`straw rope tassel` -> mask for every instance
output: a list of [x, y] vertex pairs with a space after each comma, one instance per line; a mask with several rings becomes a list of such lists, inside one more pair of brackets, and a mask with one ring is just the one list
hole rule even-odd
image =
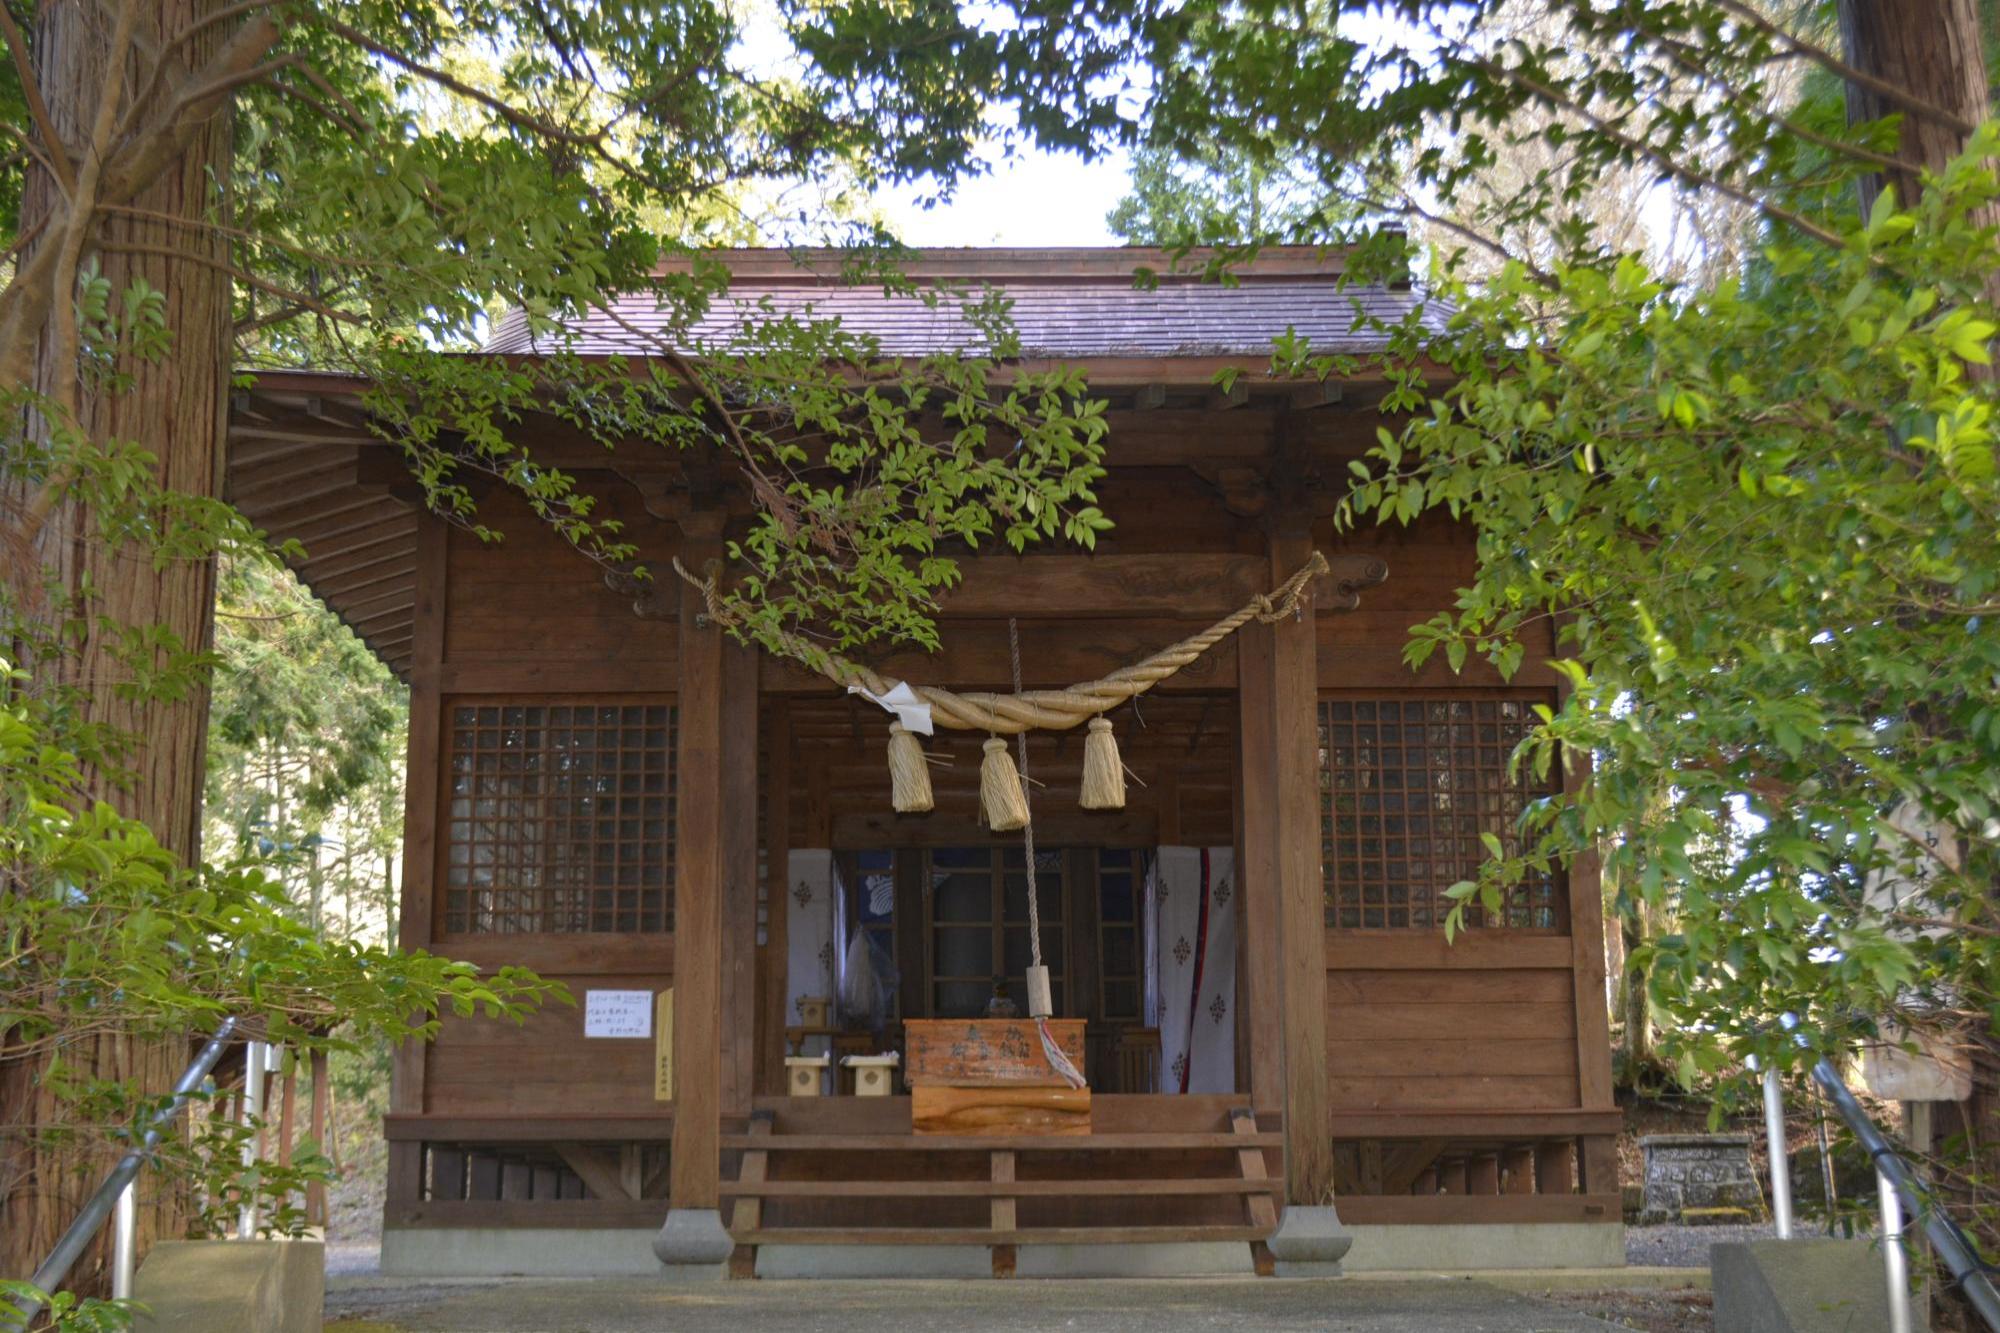
[[1008, 832], [1025, 828], [1029, 815], [1021, 778], [1004, 740], [992, 736], [983, 745], [984, 756], [981, 766], [981, 801], [989, 829], [995, 832]]
[[1090, 810], [1122, 810], [1126, 804], [1123, 766], [1110, 720], [1098, 716], [1089, 722], [1085, 741], [1081, 784], [1080, 807]]
[[898, 813], [924, 813], [934, 809], [934, 798], [925, 758], [916, 737], [900, 723], [891, 723], [889, 730], [887, 757], [892, 780], [893, 806]]

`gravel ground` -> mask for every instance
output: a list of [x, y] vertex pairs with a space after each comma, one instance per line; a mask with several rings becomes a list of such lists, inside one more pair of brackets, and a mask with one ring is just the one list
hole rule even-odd
[[666, 1283], [651, 1279], [444, 1284], [377, 1279], [336, 1284], [327, 1299], [328, 1333], [654, 1333], [665, 1327], [695, 1333], [877, 1333], [886, 1328], [915, 1328], [937, 1333], [1037, 1333], [1050, 1329], [1102, 1330], [1106, 1333], [1156, 1333], [1162, 1329], [1233, 1333], [1336, 1330], [1352, 1333], [1601, 1333], [1635, 1326], [1607, 1321], [1593, 1313], [1471, 1280], [1376, 1281], [1359, 1279], [1287, 1281], [1173, 1279], [1136, 1281]]
[[1714, 1333], [1713, 1304], [1710, 1292], [1700, 1289], [1676, 1289], [1654, 1291], [1620, 1290], [1588, 1292], [1548, 1292], [1540, 1299], [1572, 1312], [1588, 1315], [1617, 1327], [1640, 1330], [1646, 1333]]
[[1771, 1239], [1776, 1233], [1769, 1223], [1758, 1224], [1687, 1226], [1683, 1225], [1627, 1226], [1625, 1233], [1626, 1260], [1629, 1265], [1643, 1267], [1706, 1267], [1709, 1262], [1709, 1248], [1716, 1243]]

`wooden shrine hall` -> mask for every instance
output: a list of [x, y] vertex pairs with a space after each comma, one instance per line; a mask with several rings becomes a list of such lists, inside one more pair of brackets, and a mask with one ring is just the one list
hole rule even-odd
[[[1598, 879], [1589, 865], [1523, 885], [1447, 943], [1445, 893], [1547, 788], [1506, 761], [1560, 682], [1532, 643], [1519, 673], [1403, 664], [1408, 629], [1448, 606], [1474, 567], [1473, 534], [1440, 518], [1337, 534], [1331, 508], [1379, 424], [1380, 380], [1284, 381], [1269, 376], [1272, 338], [1292, 328], [1328, 352], [1380, 352], [1355, 309], [1397, 319], [1420, 299], [1409, 287], [1340, 286], [1337, 252], [1267, 250], [1228, 286], [1172, 276], [1138, 289], [1135, 268], [1171, 274], [1170, 256], [1141, 250], [975, 250], [922, 253], [908, 272], [1005, 292], [1027, 364], [1076, 363], [1110, 410], [1102, 509], [1117, 523], [1089, 554], [1065, 545], [970, 557], [940, 612], [941, 651], [869, 657], [879, 677], [959, 691], [1012, 692], [1011, 620], [1027, 691], [1104, 678], [1251, 604], [1310, 567], [1297, 614], [1255, 617], [1109, 717], [1127, 776], [1122, 809], [1079, 808], [1092, 730], [1032, 731], [1025, 742], [1033, 839], [989, 831], [980, 806], [986, 735], [942, 728], [924, 738], [933, 809], [899, 814], [883, 752], [893, 718], [872, 699], [728, 638], [671, 564], [706, 569], [749, 507], [727, 488], [694, 490], [673, 453], [597, 448], [551, 417], [518, 427], [533, 452], [575, 474], [661, 577], [616, 587], [497, 487], [481, 504], [497, 545], [422, 512], [394, 448], [368, 430], [360, 381], [310, 372], [262, 372], [233, 406], [227, 495], [261, 528], [305, 547], [298, 574], [412, 689], [400, 943], [488, 966], [519, 964], [565, 982], [576, 999], [516, 1024], [459, 1018], [397, 1055], [390, 1115], [384, 1270], [436, 1274], [995, 1275], [1617, 1265], [1623, 1257]], [[739, 250], [715, 322], [751, 308], [836, 316], [894, 357], [964, 345], [946, 308], [843, 283], [828, 256]], [[1052, 1080], [1026, 985], [1038, 953], [1056, 1034], [1088, 1088]], [[622, 353], [654, 303], [634, 297], [616, 320], [581, 330], [585, 355]], [[504, 320], [489, 350], [534, 355], [520, 322]]]

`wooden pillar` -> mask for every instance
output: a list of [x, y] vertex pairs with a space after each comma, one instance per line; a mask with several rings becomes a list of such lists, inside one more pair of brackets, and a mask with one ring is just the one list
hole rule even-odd
[[[678, 697], [677, 823], [674, 928], [674, 1023], [675, 1089], [669, 1195], [671, 1210], [713, 1210], [719, 1208], [719, 1139], [722, 1089], [723, 907], [725, 849], [730, 838], [725, 813], [723, 760], [725, 635], [705, 620], [701, 598], [685, 594], [680, 600], [680, 687]], [[682, 554], [688, 567], [712, 575], [720, 566], [719, 530], [691, 537]]]
[[1576, 1140], [1572, 1139], [1543, 1141], [1535, 1147], [1536, 1192], [1543, 1194], [1576, 1194], [1577, 1162]]
[[769, 708], [766, 747], [769, 765], [764, 794], [764, 826], [767, 916], [759, 1022], [757, 1067], [753, 1072], [753, 1093], [769, 1094], [784, 1092], [785, 1027], [788, 1022], [788, 857], [790, 846], [791, 741], [788, 700], [778, 699]]
[[[1576, 1017], [1579, 1102], [1587, 1110], [1616, 1110], [1610, 1055], [1608, 994], [1600, 860], [1593, 851], [1576, 856], [1569, 869], [1569, 928], [1572, 945], [1573, 999]], [[1577, 1164], [1580, 1194], [1618, 1196], [1621, 1184], [1615, 1137], [1600, 1135], [1580, 1138]], [[1589, 754], [1569, 751], [1565, 756], [1564, 790], [1574, 795], [1589, 778]]]
[[[434, 886], [443, 727], [440, 683], [446, 648], [446, 603], [450, 529], [443, 520], [427, 513], [419, 515], [406, 774], [405, 827], [398, 941], [403, 950], [427, 949], [435, 939]], [[414, 1115], [424, 1111], [428, 1045], [412, 1038], [399, 1044], [392, 1065], [391, 1112]], [[423, 1148], [420, 1142], [398, 1141], [389, 1144], [386, 1203], [415, 1202], [422, 1194]]]
[[1276, 715], [1272, 698], [1272, 642], [1269, 627], [1253, 624], [1238, 633], [1240, 727], [1240, 850], [1238, 880], [1241, 891], [1239, 986], [1247, 1020], [1249, 1089], [1253, 1108], [1262, 1115], [1284, 1112], [1280, 919], [1279, 806], [1275, 790]]
[[758, 848], [759, 685], [756, 649], [723, 636], [720, 747], [721, 782], [723, 975], [722, 980], [722, 1113], [733, 1119], [746, 1118], [750, 1112], [756, 1061], [756, 959]]
[[[1317, 670], [1313, 616], [1309, 608], [1303, 616], [1246, 630], [1239, 643], [1242, 756], [1245, 918], [1251, 958], [1245, 1001], [1252, 1007], [1252, 1101], [1259, 1110], [1282, 1106], [1286, 1136], [1287, 1202], [1316, 1205], [1331, 1195], [1334, 1155], [1330, 1137], [1326, 1023], [1325, 934], [1318, 803]], [[1278, 519], [1270, 545], [1272, 583], [1289, 576], [1312, 552], [1309, 521], [1302, 515]]]

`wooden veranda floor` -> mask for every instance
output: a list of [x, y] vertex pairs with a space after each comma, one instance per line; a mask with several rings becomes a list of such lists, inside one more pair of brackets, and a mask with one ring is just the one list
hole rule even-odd
[[1273, 1122], [1260, 1126], [1242, 1097], [1106, 1095], [1093, 1098], [1093, 1132], [1086, 1136], [914, 1135], [908, 1098], [759, 1098], [747, 1133], [724, 1137], [725, 1152], [741, 1153], [737, 1179], [722, 1184], [736, 1249], [731, 1271], [740, 1277], [754, 1274], [757, 1246], [780, 1244], [968, 1245], [989, 1247], [996, 1276], [1012, 1274], [1017, 1245], [1230, 1242], [1250, 1244], [1260, 1273], [1269, 1267], [1263, 1244], [1275, 1226], [1283, 1137]]

